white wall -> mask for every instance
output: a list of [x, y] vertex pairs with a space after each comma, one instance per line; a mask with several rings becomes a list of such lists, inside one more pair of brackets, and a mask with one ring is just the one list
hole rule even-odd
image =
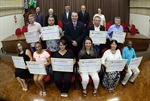
[[130, 24], [134, 24], [139, 31], [141, 35], [142, 34], [150, 38], [150, 16], [145, 15], [137, 14], [130, 13]]
[[[16, 14], [17, 19], [17, 23], [15, 23], [14, 19], [14, 15], [4, 16], [0, 17], [0, 40], [1, 41], [6, 38], [7, 37], [12, 35], [15, 34], [15, 29], [18, 28], [22, 28], [22, 27], [24, 24], [24, 19], [23, 14]], [[2, 47], [2, 45], [0, 41], [0, 48]]]

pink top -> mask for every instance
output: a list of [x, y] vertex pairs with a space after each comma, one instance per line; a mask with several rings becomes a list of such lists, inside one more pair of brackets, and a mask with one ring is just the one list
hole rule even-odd
[[44, 50], [43, 53], [39, 54], [38, 54], [35, 52], [34, 51], [33, 57], [36, 61], [37, 62], [44, 62], [42, 63], [47, 64], [47, 59], [46, 58], [50, 57], [49, 53]]

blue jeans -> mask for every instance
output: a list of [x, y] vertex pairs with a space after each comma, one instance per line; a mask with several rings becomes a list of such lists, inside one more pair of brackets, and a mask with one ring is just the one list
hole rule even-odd
[[95, 45], [93, 46], [96, 51], [98, 55], [98, 58], [101, 54], [100, 51], [101, 53], [101, 49], [100, 45]]
[[30, 47], [31, 51], [34, 53], [36, 51], [35, 47]]

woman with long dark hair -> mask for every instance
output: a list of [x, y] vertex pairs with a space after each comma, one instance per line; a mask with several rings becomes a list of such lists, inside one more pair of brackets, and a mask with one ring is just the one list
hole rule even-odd
[[[82, 49], [79, 54], [79, 59], [89, 59], [98, 58], [97, 53], [93, 47], [93, 42], [91, 38], [90, 37], [86, 37], [83, 43], [83, 45]], [[83, 91], [83, 95], [86, 96], [87, 95], [87, 91], [86, 90], [89, 80], [89, 76], [91, 76], [92, 79], [94, 84], [94, 88], [93, 95], [96, 96], [98, 87], [99, 85], [99, 79], [98, 72], [83, 72], [81, 73], [80, 73], [82, 80]]]
[[[19, 82], [21, 84], [22, 88], [23, 91], [27, 91], [28, 89], [28, 84], [27, 86], [26, 79], [28, 79], [30, 75], [30, 74], [28, 70], [29, 69], [25, 69], [15, 68], [15, 76]], [[25, 45], [22, 41], [18, 41], [16, 44], [16, 48], [18, 52], [18, 56], [23, 57], [23, 58], [25, 62], [28, 61], [32, 61], [32, 55], [30, 51], [31, 50], [26, 49]]]

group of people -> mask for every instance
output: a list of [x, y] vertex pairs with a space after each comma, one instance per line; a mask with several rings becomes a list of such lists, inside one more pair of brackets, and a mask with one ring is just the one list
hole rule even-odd
[[[89, 36], [90, 30], [101, 31], [105, 31], [106, 25], [105, 19], [104, 15], [101, 14], [101, 10], [99, 7], [98, 12], [98, 14], [95, 14], [93, 18], [93, 25], [89, 26], [88, 27], [89, 19], [89, 15], [86, 11], [86, 8], [83, 4], [81, 7], [81, 12], [77, 13], [78, 12], [71, 12], [69, 11], [70, 7], [68, 5], [64, 7], [66, 11], [62, 15], [63, 27], [63, 31], [59, 26], [60, 40], [46, 40], [46, 44], [47, 48], [52, 54], [52, 56], [45, 51], [42, 47], [41, 41], [42, 43], [41, 28], [42, 24], [39, 23], [35, 21], [39, 15], [34, 14], [36, 15], [31, 14], [29, 15], [29, 19], [28, 32], [31, 32], [36, 31], [39, 35], [39, 42], [29, 44], [31, 45], [31, 49], [33, 53], [33, 57], [31, 54], [29, 50], [30, 49], [26, 49], [24, 43], [23, 43], [19, 41], [16, 46], [19, 54], [18, 56], [22, 56], [23, 57], [25, 61], [32, 61], [43, 62], [45, 65], [45, 69], [48, 69], [51, 63], [50, 58], [50, 57], [59, 58], [68, 58], [73, 59], [74, 63], [74, 65], [78, 65], [78, 60], [81, 59], [85, 59], [102, 58], [102, 67], [104, 70], [108, 67], [107, 65], [107, 61], [111, 60], [115, 60], [128, 59], [128, 61], [125, 67], [126, 73], [125, 77], [121, 83], [124, 88], [128, 80], [133, 84], [135, 79], [138, 75], [140, 71], [136, 68], [132, 69], [128, 68], [129, 63], [132, 58], [136, 58], [136, 55], [134, 50], [132, 47], [132, 42], [128, 40], [128, 45], [124, 48], [121, 56], [121, 53], [118, 47], [119, 45], [117, 41], [116, 40], [112, 40], [112, 34], [114, 30], [124, 31], [123, 30], [123, 29], [121, 25], [120, 26], [121, 21], [120, 17], [115, 17], [115, 24], [111, 26], [108, 30], [107, 37], [108, 44], [108, 48], [102, 55], [102, 45], [98, 44], [94, 44], [92, 40]], [[79, 73], [82, 79], [81, 83], [83, 88], [82, 92], [85, 97], [87, 94], [87, 90], [86, 90], [89, 80], [89, 76], [92, 78], [94, 86], [93, 93], [94, 96], [96, 96], [99, 85], [99, 83], [101, 78], [102, 84], [109, 92], [114, 92], [118, 83], [120, 79], [120, 72], [117, 71], [113, 72], [109, 72], [103, 71], [102, 76], [103, 77], [99, 77], [99, 72], [85, 72]], [[67, 97], [71, 83], [72, 73], [68, 72], [53, 71], [53, 75], [55, 83], [60, 92], [62, 97]], [[28, 70], [20, 69], [16, 68], [15, 74], [17, 79], [21, 84], [24, 91], [27, 91], [28, 88], [27, 84], [25, 80], [28, 78], [30, 74]], [[39, 75], [35, 74], [33, 78], [36, 85], [40, 88], [40, 93], [38, 94], [45, 96], [46, 92], [43, 79], [46, 75]], [[53, 15], [53, 9], [49, 9], [49, 14], [46, 18], [45, 20], [47, 24], [46, 26], [56, 26], [57, 24], [57, 17]], [[40, 7], [37, 7], [36, 11], [38, 11]], [[64, 81], [62, 84], [62, 80]], [[133, 71], [133, 76], [132, 74]]]

